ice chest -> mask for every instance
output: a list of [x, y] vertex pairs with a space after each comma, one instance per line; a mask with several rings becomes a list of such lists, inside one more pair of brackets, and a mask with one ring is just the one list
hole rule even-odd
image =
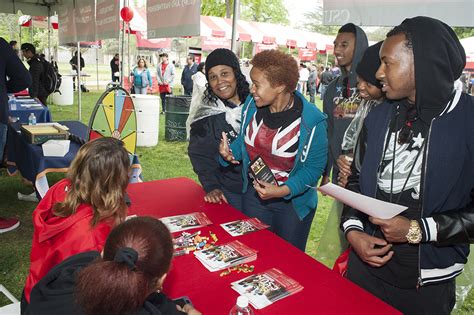
[[70, 140], [49, 140], [42, 144], [43, 154], [44, 156], [53, 157], [64, 157], [69, 151], [70, 144]]
[[20, 128], [22, 136], [25, 138], [28, 143], [35, 144], [41, 144], [49, 140], [67, 140], [69, 136], [68, 128], [57, 123], [42, 123], [44, 124], [30, 125], [24, 125]]

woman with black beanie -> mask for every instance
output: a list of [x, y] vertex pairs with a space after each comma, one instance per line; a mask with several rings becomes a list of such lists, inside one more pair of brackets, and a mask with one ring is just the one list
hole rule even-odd
[[218, 150], [222, 132], [225, 132], [230, 141], [236, 138], [240, 130], [241, 107], [249, 93], [249, 85], [241, 70], [237, 56], [230, 50], [222, 48], [215, 50], [208, 55], [205, 66], [205, 73], [208, 84], [203, 94], [198, 96], [202, 100], [199, 106], [194, 107], [189, 116], [190, 128], [190, 139], [188, 152], [193, 168], [206, 192], [205, 201], [212, 203], [219, 203], [223, 201], [231, 205], [238, 210], [242, 209], [241, 204], [242, 188], [241, 167], [237, 165], [229, 168], [220, 167], [218, 160]]

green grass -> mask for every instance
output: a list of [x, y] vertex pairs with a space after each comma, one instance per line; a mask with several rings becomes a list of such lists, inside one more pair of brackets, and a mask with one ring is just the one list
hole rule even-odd
[[[23, 184], [19, 176], [9, 177], [4, 169], [0, 169], [0, 216], [8, 217], [15, 216], [19, 217], [21, 221], [21, 226], [13, 232], [0, 234], [0, 284], [2, 284], [19, 299], [29, 267], [29, 255], [33, 231], [31, 216], [36, 204], [31, 202], [18, 201], [16, 196], [17, 192], [29, 193], [33, 189]], [[137, 151], [143, 171], [144, 180], [148, 181], [181, 176], [189, 177], [197, 182], [197, 177], [193, 171], [187, 153], [187, 142], [168, 142], [164, 140], [164, 116], [160, 115], [159, 143], [156, 147], [146, 148], [138, 148]], [[319, 204], [308, 239], [307, 253], [315, 258], [321, 236], [327, 220], [332, 203], [331, 198], [319, 196]], [[54, 120], [77, 120], [77, 105], [69, 106], [61, 106], [49, 105]], [[87, 124], [94, 105], [100, 95], [100, 92], [82, 93], [82, 122]], [[472, 289], [460, 313], [468, 314], [474, 312], [474, 292]], [[49, 174], [50, 185], [62, 178], [64, 174]], [[8, 300], [0, 294], [0, 305], [8, 304]], [[317, 106], [321, 107], [319, 99]], [[90, 84], [93, 89], [95, 84]], [[105, 71], [101, 71], [104, 76]]]

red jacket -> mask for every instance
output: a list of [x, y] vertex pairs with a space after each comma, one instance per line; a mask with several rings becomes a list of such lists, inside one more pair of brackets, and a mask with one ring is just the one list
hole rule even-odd
[[26, 299], [29, 303], [31, 290], [40, 279], [45, 276], [50, 269], [70, 256], [87, 251], [102, 251], [106, 239], [111, 229], [111, 224], [100, 222], [94, 227], [91, 226], [91, 221], [93, 217], [93, 210], [91, 206], [86, 204], [81, 204], [78, 208], [75, 214], [68, 217], [58, 217], [52, 214], [53, 205], [64, 200], [67, 192], [67, 189], [70, 184], [70, 180], [64, 179], [59, 182], [50, 188], [33, 213], [33, 218], [34, 232], [30, 260], [30, 271], [26, 281], [24, 292]]

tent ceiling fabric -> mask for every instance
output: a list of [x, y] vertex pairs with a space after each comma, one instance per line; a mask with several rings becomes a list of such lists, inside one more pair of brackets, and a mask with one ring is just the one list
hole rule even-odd
[[52, 9], [51, 10], [51, 15], [58, 11], [60, 6], [65, 5], [72, 4], [74, 0], [0, 0], [0, 12], [4, 13], [8, 13], [15, 14], [20, 11], [24, 14], [35, 16], [48, 16], [49, 11], [48, 8]]
[[383, 1], [377, 0], [323, 0], [323, 21], [325, 25], [342, 25], [351, 22], [357, 25], [368, 26], [394, 26], [398, 25], [406, 18], [418, 16], [428, 16], [439, 19], [451, 26], [474, 27], [474, 20], [473, 16], [474, 8], [474, 1], [470, 0], [387, 0]]

